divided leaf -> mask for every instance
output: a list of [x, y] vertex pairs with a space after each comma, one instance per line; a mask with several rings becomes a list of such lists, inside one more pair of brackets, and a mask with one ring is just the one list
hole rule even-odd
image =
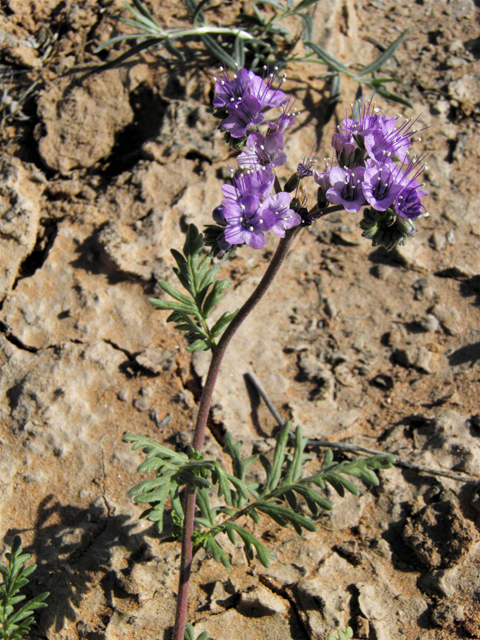
[[216, 348], [215, 339], [221, 335], [234, 317], [236, 313], [225, 312], [210, 330], [208, 326], [207, 320], [215, 306], [219, 303], [225, 292], [231, 285], [231, 281], [227, 279], [216, 280], [220, 267], [217, 265], [211, 266], [212, 257], [207, 255], [202, 258], [203, 246], [203, 236], [194, 225], [189, 225], [183, 249], [183, 254], [173, 249], [171, 251], [177, 265], [173, 270], [187, 294], [180, 291], [161, 278], [158, 282], [160, 288], [174, 300], [151, 298], [150, 302], [159, 309], [172, 311], [166, 322], [176, 322], [175, 329], [186, 332], [190, 343], [187, 350], [194, 352]]

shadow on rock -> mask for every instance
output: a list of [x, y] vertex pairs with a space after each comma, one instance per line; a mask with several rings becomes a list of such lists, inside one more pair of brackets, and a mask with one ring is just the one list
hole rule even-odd
[[456, 366], [468, 363], [472, 366], [477, 362], [480, 361], [480, 342], [478, 342], [473, 344], [467, 345], [460, 348], [455, 351], [448, 356], [448, 359], [450, 366]]
[[[35, 532], [34, 542], [24, 550], [36, 554], [37, 568], [31, 579], [32, 596], [47, 589], [50, 593], [48, 604], [41, 617], [39, 625], [40, 634], [44, 635], [53, 625], [58, 633], [64, 628], [66, 620], [77, 621], [77, 609], [86, 595], [98, 580], [98, 573], [105, 574], [111, 571], [109, 564], [115, 548], [122, 547], [126, 549], [126, 556], [138, 558], [144, 555], [148, 548], [143, 535], [131, 533], [136, 523], [128, 523], [129, 515], [109, 515], [107, 507], [102, 498], [98, 498], [87, 508], [81, 508], [56, 502], [53, 495], [48, 495], [39, 506], [36, 523], [33, 528]], [[6, 534], [8, 539], [17, 534], [23, 534], [22, 530], [12, 529]]]

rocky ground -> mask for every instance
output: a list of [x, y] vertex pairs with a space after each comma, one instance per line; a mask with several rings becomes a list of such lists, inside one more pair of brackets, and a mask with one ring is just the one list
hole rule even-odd
[[[0, 414], [0, 550], [7, 551], [16, 532], [39, 564], [28, 593], [52, 592], [32, 637], [99, 640], [167, 638], [173, 622], [179, 545], [164, 545], [125, 492], [140, 480], [135, 470], [142, 458], [121, 441], [125, 431], [148, 435], [173, 447], [188, 445], [207, 361], [206, 355], [189, 356], [181, 337], [148, 302], [159, 276], [171, 279], [169, 247], [181, 248], [187, 224], [204, 225], [219, 202], [227, 151], [210, 108], [212, 81], [204, 56], [192, 51], [192, 62], [182, 68], [147, 52], [119, 68], [89, 75], [85, 71], [120, 52], [95, 55], [92, 51], [116, 32], [110, 13], [122, 9], [120, 0], [3, 0], [0, 6], [0, 48], [3, 94], [0, 110], [3, 142], [0, 160]], [[195, 558], [190, 620], [217, 640], [325, 639], [331, 627], [352, 625], [354, 637], [375, 640], [449, 640], [480, 637], [480, 493], [480, 271], [478, 197], [480, 67], [479, 8], [470, 0], [357, 0], [321, 0], [315, 19], [315, 39], [344, 61], [370, 62], [378, 55], [377, 42], [391, 43], [407, 25], [413, 30], [386, 69], [401, 79], [397, 90], [414, 103], [414, 110], [377, 102], [390, 113], [415, 114], [426, 129], [420, 146], [430, 153], [426, 178], [430, 216], [421, 220], [417, 238], [390, 254], [362, 239], [357, 216], [334, 214], [303, 231], [267, 298], [238, 333], [225, 362], [214, 401], [207, 443], [209, 454], [220, 458], [225, 429], [250, 448], [269, 452], [276, 423], [244, 376], [253, 369], [282, 415], [302, 427], [309, 438], [351, 443], [398, 455], [401, 460], [453, 478], [397, 466], [383, 473], [380, 488], [364, 489], [362, 498], [334, 498], [336, 510], [320, 519], [318, 532], [300, 537], [271, 523], [262, 539], [276, 556], [270, 570], [246, 559], [241, 547], [230, 546], [231, 574], [202, 553]], [[319, 136], [327, 144], [336, 124], [334, 117], [323, 129], [326, 97], [320, 66], [296, 66], [288, 70], [288, 89], [296, 93], [303, 112], [288, 142], [287, 177]], [[238, 307], [258, 282], [276, 243], [273, 236], [261, 252], [243, 248], [221, 271], [235, 282], [219, 311]], [[146, 2], [159, 21], [171, 25], [186, 22], [186, 9], [180, 0]], [[357, 88], [345, 83], [337, 118], [341, 119]], [[221, 8], [223, 21], [235, 12], [239, 2]]]

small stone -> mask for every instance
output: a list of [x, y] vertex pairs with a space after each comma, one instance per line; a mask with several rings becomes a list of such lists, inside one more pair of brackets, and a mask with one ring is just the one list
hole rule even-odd
[[388, 612], [384, 607], [382, 603], [382, 595], [376, 587], [372, 584], [364, 584], [366, 583], [357, 585], [360, 592], [358, 600], [360, 609], [363, 615], [369, 620], [382, 620], [386, 618]]
[[138, 411], [142, 412], [147, 411], [150, 409], [150, 405], [146, 399], [142, 397], [143, 398], [137, 398], [133, 401], [133, 405]]
[[140, 394], [144, 397], [146, 398], [154, 396], [153, 395], [153, 389], [150, 387], [142, 387], [140, 390]]
[[430, 311], [440, 322], [443, 328], [448, 335], [454, 336], [459, 335], [462, 329], [461, 324], [461, 316], [457, 309], [450, 306], [448, 307], [442, 304], [436, 304]]
[[440, 323], [436, 316], [432, 314], [428, 314], [422, 319], [416, 323], [425, 331], [430, 332], [435, 332], [440, 328]]
[[445, 245], [446, 241], [445, 235], [438, 231], [435, 231], [432, 237], [432, 241], [434, 249], [437, 251], [441, 251]]
[[277, 613], [284, 615], [288, 613], [288, 606], [285, 600], [262, 586], [258, 586], [250, 590], [241, 594], [239, 603], [237, 606], [237, 611], [247, 613], [251, 616], [255, 611], [255, 615], [271, 615]]

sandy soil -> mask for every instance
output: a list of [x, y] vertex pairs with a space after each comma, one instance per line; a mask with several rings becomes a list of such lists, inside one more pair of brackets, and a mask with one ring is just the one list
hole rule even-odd
[[[190, 356], [181, 337], [148, 302], [159, 276], [171, 279], [169, 247], [181, 248], [187, 224], [205, 225], [222, 197], [220, 189], [229, 153], [211, 112], [212, 64], [199, 46], [189, 48], [190, 63], [183, 67], [146, 52], [118, 68], [88, 75], [92, 67], [117, 56], [123, 49], [94, 55], [94, 49], [118, 31], [110, 13], [122, 9], [120, 0], [3, 0], [0, 6], [0, 70], [3, 82], [0, 170], [0, 551], [6, 551], [18, 532], [38, 564], [27, 593], [52, 592], [32, 637], [99, 640], [168, 638], [173, 620], [180, 545], [159, 545], [159, 536], [126, 494], [139, 479], [136, 469], [142, 458], [121, 441], [126, 431], [148, 435], [171, 446], [188, 446], [207, 361], [205, 354]], [[302, 537], [265, 521], [257, 528], [276, 557], [269, 570], [246, 558], [241, 547], [229, 546], [232, 573], [200, 553], [195, 559], [190, 620], [217, 640], [325, 639], [331, 627], [352, 625], [354, 637], [375, 640], [451, 640], [480, 637], [480, 493], [480, 267], [477, 181], [480, 143], [480, 8], [470, 0], [418, 0], [414, 3], [385, 0], [323, 0], [315, 18], [315, 39], [344, 61], [371, 62], [378, 54], [376, 43], [391, 43], [407, 25], [413, 30], [386, 69], [401, 78], [398, 91], [413, 102], [414, 110], [378, 102], [389, 114], [418, 115], [426, 130], [419, 148], [430, 152], [426, 179], [430, 217], [421, 220], [415, 240], [390, 254], [362, 239], [358, 215], [336, 214], [303, 231], [268, 297], [238, 333], [223, 367], [214, 401], [206, 449], [220, 460], [225, 429], [244, 442], [244, 448], [269, 452], [276, 423], [244, 376], [253, 369], [282, 415], [302, 425], [309, 438], [351, 443], [395, 454], [413, 465], [457, 475], [457, 479], [397, 466], [383, 473], [379, 489], [362, 488], [362, 498], [334, 498], [335, 512], [321, 517], [318, 531]], [[288, 140], [287, 177], [318, 137], [325, 146], [356, 92], [356, 85], [345, 83], [337, 114], [324, 127], [327, 93], [320, 66], [297, 65], [288, 69], [288, 89], [296, 94], [303, 113]], [[218, 312], [238, 307], [257, 283], [277, 242], [273, 236], [261, 252], [243, 248], [221, 271], [235, 282]], [[146, 4], [161, 23], [172, 26], [187, 21], [186, 9], [180, 0], [149, 0]], [[218, 18], [227, 23], [241, 3], [226, 3], [217, 9]]]

